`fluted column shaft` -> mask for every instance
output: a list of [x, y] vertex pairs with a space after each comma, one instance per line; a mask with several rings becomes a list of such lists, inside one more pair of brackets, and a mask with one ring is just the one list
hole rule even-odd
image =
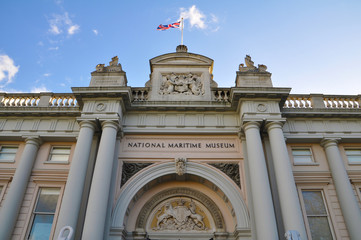
[[71, 164], [65, 189], [62, 200], [60, 211], [54, 236], [57, 237], [61, 229], [65, 226], [69, 226], [76, 230], [78, 218], [82, 202], [82, 195], [85, 182], [87, 169], [88, 165], [95, 128], [95, 124], [90, 121], [81, 121], [80, 124], [80, 129], [74, 153]]
[[277, 185], [280, 202], [282, 216], [286, 232], [290, 230], [297, 230], [300, 234], [302, 239], [307, 239], [307, 234], [305, 228], [302, 212], [299, 199], [289, 158], [287, 148], [286, 146], [282, 129], [283, 124], [280, 122], [272, 122], [266, 125], [269, 137], [274, 167], [275, 174]]
[[84, 224], [82, 239], [87, 240], [96, 240], [103, 239], [105, 223], [106, 223], [107, 209], [111, 183], [112, 170], [113, 166], [115, 149], [116, 138], [118, 129], [118, 124], [113, 121], [105, 121], [102, 125], [103, 130], [101, 138], [93, 176], [92, 181]]
[[361, 212], [349, 179], [347, 172], [345, 168], [344, 163], [339, 151], [336, 139], [325, 139], [320, 143], [324, 147], [329, 165], [334, 183], [337, 195], [341, 208], [346, 225], [351, 239], [360, 239], [361, 233]]
[[274, 209], [270, 187], [267, 169], [264, 154], [260, 133], [260, 124], [256, 122], [249, 122], [243, 125], [246, 137], [247, 145], [247, 158], [249, 169], [249, 174], [253, 203], [255, 226], [256, 224], [256, 234], [258, 239], [278, 240], [277, 226], [275, 216]]
[[0, 239], [11, 239], [11, 237], [18, 215], [26, 190], [32, 170], [40, 144], [40, 139], [37, 137], [29, 137], [25, 139], [26, 144], [17, 168], [16, 170], [8, 192], [4, 201], [4, 203], [0, 210]]

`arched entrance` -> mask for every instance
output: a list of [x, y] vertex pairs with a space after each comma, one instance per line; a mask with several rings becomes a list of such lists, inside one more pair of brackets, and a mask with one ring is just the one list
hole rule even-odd
[[154, 164], [137, 173], [123, 186], [113, 214], [110, 234], [113, 239], [144, 239], [147, 234], [152, 239], [208, 239], [212, 238], [233, 239], [241, 239], [244, 235], [246, 240], [250, 234], [249, 218], [247, 209], [240, 191], [236, 184], [223, 173], [207, 164], [189, 162], [187, 166], [186, 175], [181, 177], [175, 174], [174, 161], [165, 163]]

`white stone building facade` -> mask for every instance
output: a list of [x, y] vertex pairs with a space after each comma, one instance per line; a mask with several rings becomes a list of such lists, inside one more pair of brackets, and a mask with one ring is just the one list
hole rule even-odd
[[313, 94], [296, 95], [290, 93], [291, 88], [274, 87], [266, 65], [255, 66], [248, 55], [236, 73], [235, 87], [219, 88], [212, 74], [213, 60], [204, 56], [188, 52], [187, 47], [180, 44], [175, 52], [161, 55], [150, 60], [151, 75], [144, 88], [127, 86], [126, 74], [115, 56], [108, 66], [98, 64], [88, 87], [72, 87], [72, 93], [42, 93], [38, 94], [0, 93], [0, 239], [82, 239], [87, 240], [112, 239], [231, 239], [361, 239], [361, 106], [360, 95], [348, 96]]

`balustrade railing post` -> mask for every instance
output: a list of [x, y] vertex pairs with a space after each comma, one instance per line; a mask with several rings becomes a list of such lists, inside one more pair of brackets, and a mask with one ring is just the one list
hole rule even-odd
[[51, 92], [44, 92], [40, 93], [40, 99], [38, 105], [38, 107], [49, 107], [49, 102], [51, 98], [53, 93]]
[[361, 108], [361, 94], [358, 94], [357, 100], [358, 106], [358, 108]]
[[312, 108], [325, 108], [325, 105], [323, 99], [324, 101], [324, 97], [323, 94], [310, 94], [311, 100]]
[[0, 93], [0, 106], [4, 106], [4, 104], [2, 102], [5, 96], [5, 93]]

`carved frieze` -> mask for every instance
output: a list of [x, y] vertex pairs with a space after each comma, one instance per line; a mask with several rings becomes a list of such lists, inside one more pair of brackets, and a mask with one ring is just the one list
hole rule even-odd
[[212, 163], [210, 165], [215, 167], [223, 172], [228, 176], [240, 187], [240, 179], [239, 166], [238, 164], [226, 163]]
[[205, 93], [203, 85], [203, 82], [200, 75], [195, 74], [191, 73], [185, 74], [178, 74], [172, 73], [165, 76], [163, 76], [163, 80], [160, 87], [159, 94], [163, 95], [172, 94], [197, 95], [195, 96], [204, 95]]
[[122, 174], [121, 186], [122, 186], [134, 175], [138, 172], [146, 167], [147, 167], [153, 163], [125, 163], [127, 162], [123, 163]]

